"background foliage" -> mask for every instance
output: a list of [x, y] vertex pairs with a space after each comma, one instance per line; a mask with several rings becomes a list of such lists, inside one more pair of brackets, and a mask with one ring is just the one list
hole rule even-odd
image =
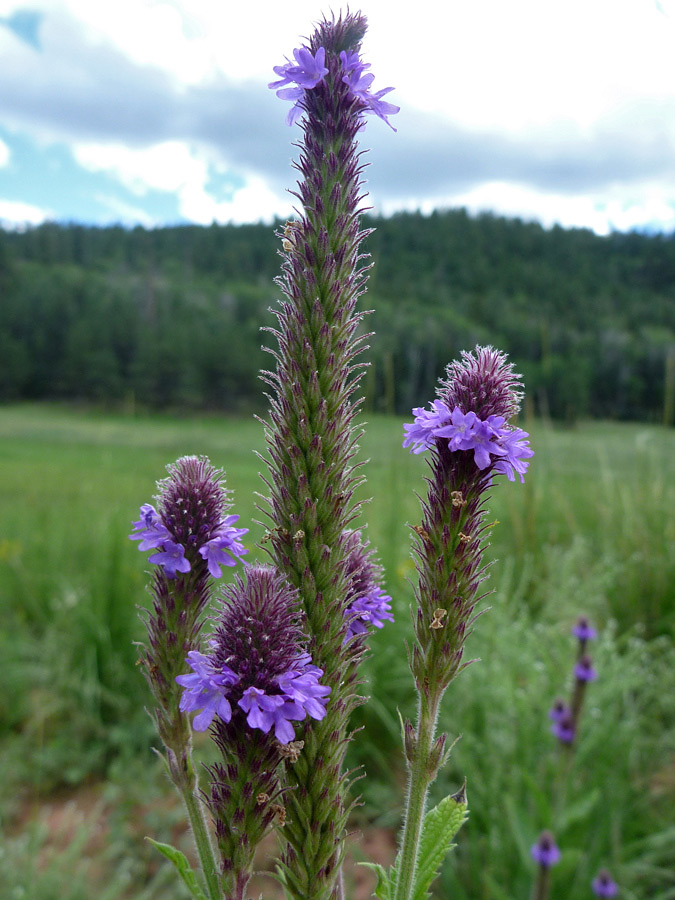
[[[587, 230], [544, 229], [536, 224], [484, 215], [473, 217], [461, 210], [430, 214], [401, 214], [385, 219], [364, 219], [364, 225], [377, 227], [365, 243], [374, 264], [366, 304], [376, 311], [364, 324], [378, 335], [368, 355], [371, 366], [364, 384], [367, 409], [402, 414], [429, 396], [447, 361], [477, 343], [491, 343], [508, 352], [524, 374], [531, 405], [541, 415], [569, 421], [590, 417], [673, 423], [675, 408], [675, 237], [620, 234], [600, 237]], [[148, 230], [47, 224], [22, 232], [0, 233], [0, 399], [81, 399], [154, 408], [237, 409], [260, 407], [262, 397], [256, 372], [270, 360], [260, 349], [260, 324], [275, 324], [268, 310], [280, 295], [272, 281], [278, 270], [277, 241], [270, 226], [184, 226]]]
[[[673, 900], [675, 769], [675, 431], [652, 425], [593, 423], [572, 429], [527, 422], [537, 456], [525, 484], [500, 484], [491, 502], [491, 609], [479, 620], [467, 651], [479, 659], [453, 685], [444, 702], [442, 727], [459, 736], [449, 767], [435, 785], [436, 799], [468, 780], [470, 820], [459, 835], [459, 848], [435, 889], [438, 897], [512, 899], [529, 895], [533, 869], [528, 849], [542, 827], [553, 827], [565, 856], [554, 872], [554, 897], [589, 898], [589, 882], [601, 865], [609, 865], [627, 900], [640, 897]], [[154, 740], [133, 641], [144, 639], [136, 608], [146, 602], [147, 559], [126, 536], [141, 503], [149, 501], [166, 463], [186, 453], [204, 453], [226, 470], [253, 558], [261, 558], [254, 492], [263, 488], [254, 451], [263, 449], [262, 427], [250, 418], [131, 415], [30, 404], [0, 408], [0, 641], [4, 689], [0, 694], [0, 827], [0, 896], [22, 900], [78, 900], [96, 895], [108, 900], [168, 900], [182, 895], [142, 835], [180, 842], [180, 814], [151, 749]], [[405, 654], [413, 572], [407, 523], [417, 523], [426, 463], [401, 449], [401, 419], [374, 416], [361, 442], [366, 465], [368, 534], [386, 568], [386, 587], [393, 597], [397, 621], [372, 636], [364, 673], [371, 702], [357, 711], [355, 727], [364, 726], [351, 747], [351, 765], [364, 765], [369, 777], [358, 784], [364, 798], [354, 828], [397, 828], [405, 774], [397, 710], [411, 714], [414, 697]], [[593, 649], [600, 678], [590, 686], [578, 752], [572, 759], [561, 752], [549, 731], [547, 712], [554, 698], [569, 691], [575, 644], [568, 630], [580, 611], [589, 614], [602, 633]], [[79, 823], [68, 846], [55, 845], [55, 809], [92, 794], [91, 815]]]

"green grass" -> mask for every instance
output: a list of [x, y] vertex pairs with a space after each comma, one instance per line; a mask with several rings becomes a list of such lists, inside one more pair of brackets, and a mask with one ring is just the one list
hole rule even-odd
[[[560, 896], [582, 900], [594, 866], [609, 863], [627, 886], [641, 878], [656, 898], [675, 897], [668, 889], [668, 811], [673, 801], [675, 565], [675, 430], [599, 422], [564, 431], [533, 422], [529, 428], [536, 453], [525, 484], [499, 483], [490, 504], [492, 531], [492, 610], [480, 620], [468, 651], [483, 660], [461, 676], [446, 699], [442, 725], [454, 736], [464, 733], [436, 790], [452, 790], [468, 776], [471, 819], [439, 890], [455, 898], [525, 896], [531, 874], [528, 846], [542, 827], [555, 827], [566, 852], [556, 876]], [[0, 407], [0, 651], [5, 689], [0, 695], [0, 749], [5, 763], [0, 812], [9, 822], [27, 797], [37, 801], [59, 788], [108, 775], [117, 784], [144, 759], [154, 772], [150, 748], [154, 736], [144, 708], [149, 699], [137, 668], [134, 641], [144, 638], [135, 607], [146, 602], [147, 556], [126, 538], [141, 503], [149, 501], [166, 464], [185, 454], [205, 454], [226, 472], [235, 510], [251, 531], [247, 544], [253, 558], [264, 530], [255, 492], [265, 492], [255, 451], [264, 451], [262, 428], [255, 420], [209, 417], [129, 416], [47, 406]], [[397, 621], [371, 637], [372, 654], [363, 668], [371, 703], [357, 711], [356, 724], [365, 728], [351, 748], [351, 762], [366, 765], [363, 817], [396, 826], [404, 773], [400, 752], [397, 707], [412, 718], [414, 700], [405, 654], [414, 571], [409, 553], [409, 528], [420, 517], [416, 492], [424, 492], [425, 461], [401, 450], [401, 421], [375, 416], [361, 442], [361, 457], [366, 460], [363, 519], [386, 570], [386, 585], [394, 600]], [[584, 739], [562, 785], [560, 756], [549, 734], [546, 712], [553, 698], [567, 689], [573, 649], [568, 629], [579, 612], [588, 613], [603, 630], [597, 653], [601, 677], [591, 688]], [[86, 896], [86, 866], [59, 895], [59, 873], [71, 864], [60, 860], [36, 883], [35, 896]], [[35, 831], [14, 839], [15, 853], [31, 856], [42, 837]], [[21, 882], [6, 882], [27, 898], [34, 896]], [[148, 899], [163, 895], [146, 886]]]

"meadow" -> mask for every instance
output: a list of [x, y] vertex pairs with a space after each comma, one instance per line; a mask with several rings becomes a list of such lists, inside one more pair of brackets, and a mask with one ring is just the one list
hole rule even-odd
[[[442, 727], [459, 740], [435, 790], [437, 796], [453, 791], [467, 778], [470, 814], [453, 859], [435, 888], [438, 898], [512, 900], [529, 895], [533, 868], [528, 850], [542, 828], [553, 829], [564, 856], [553, 874], [553, 897], [590, 898], [589, 882], [601, 866], [610, 867], [626, 898], [675, 898], [675, 533], [675, 430], [656, 426], [591, 422], [570, 428], [527, 422], [536, 454], [525, 484], [499, 483], [490, 502], [492, 594], [470, 640], [470, 654], [481, 659], [464, 672], [446, 696]], [[166, 464], [185, 454], [204, 454], [225, 471], [240, 524], [249, 527], [249, 559], [263, 559], [264, 512], [258, 510], [263, 429], [253, 418], [135, 415], [44, 405], [0, 407], [0, 651], [4, 683], [0, 698], [0, 824], [5, 835], [0, 850], [0, 896], [18, 900], [165, 899], [184, 896], [141, 838], [146, 833], [164, 841], [177, 833], [180, 815], [153, 755], [147, 691], [136, 665], [135, 641], [144, 639], [137, 607], [146, 603], [147, 558], [126, 538], [141, 503], [150, 501]], [[351, 764], [366, 767], [354, 829], [396, 829], [405, 778], [397, 709], [413, 718], [413, 692], [406, 657], [412, 598], [409, 526], [417, 523], [426, 462], [401, 450], [402, 420], [373, 415], [360, 442], [365, 477], [362, 519], [383, 565], [397, 620], [372, 636], [363, 689], [373, 700], [358, 711]], [[546, 715], [555, 697], [570, 691], [575, 647], [569, 629], [581, 612], [590, 616], [601, 634], [592, 650], [600, 678], [590, 686], [580, 739], [573, 755], [555, 744]], [[83, 800], [73, 820], [54, 819], [55, 810]], [[105, 823], [94, 840], [92, 822]]]

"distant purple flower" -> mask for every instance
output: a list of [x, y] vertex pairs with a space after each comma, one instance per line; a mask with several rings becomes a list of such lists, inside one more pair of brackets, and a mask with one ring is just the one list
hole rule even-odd
[[575, 676], [578, 681], [585, 682], [591, 681], [597, 679], [597, 672], [594, 668], [590, 656], [584, 655], [578, 662], [575, 667], [574, 672]]
[[568, 745], [573, 743], [575, 738], [575, 726], [570, 709], [565, 709], [561, 716], [555, 720], [551, 728], [552, 734], [562, 743]]
[[128, 536], [132, 540], [141, 540], [138, 550], [143, 551], [159, 548], [166, 540], [170, 540], [171, 536], [154, 507], [150, 504], [143, 504], [140, 509], [140, 518], [133, 525], [134, 532]]
[[193, 719], [193, 726], [196, 731], [203, 731], [207, 729], [216, 714], [225, 722], [229, 722], [232, 715], [231, 705], [226, 695], [229, 688], [239, 680], [237, 675], [227, 665], [214, 666], [211, 658], [196, 651], [188, 652], [187, 661], [194, 673], [176, 676], [177, 683], [186, 688], [180, 700], [180, 709], [184, 712], [202, 711]]
[[238, 558], [249, 552], [238, 539], [248, 533], [248, 529], [231, 527], [239, 519], [239, 515], [231, 515], [223, 519], [214, 532], [212, 538], [203, 545], [199, 550], [200, 555], [207, 561], [209, 574], [214, 578], [222, 577], [221, 565], [234, 566]]
[[619, 888], [610, 875], [609, 871], [602, 869], [592, 883], [593, 892], [599, 897], [606, 898], [610, 898], [615, 896], [619, 893]]
[[[283, 65], [274, 67], [274, 72], [280, 76], [280, 80], [269, 83], [268, 87], [276, 91], [277, 96], [281, 99], [294, 101], [294, 105], [287, 115], [287, 124], [292, 125], [299, 119], [303, 110], [302, 102], [306, 90], [311, 89], [321, 82], [328, 73], [328, 69], [325, 65], [325, 51], [324, 47], [319, 47], [314, 56], [309, 48], [304, 46], [294, 49], [295, 64], [289, 61]], [[293, 87], [286, 87], [286, 85], [296, 85]]]
[[576, 636], [584, 645], [587, 641], [597, 639], [597, 633], [586, 616], [580, 616], [571, 630], [572, 635]]
[[354, 600], [345, 612], [345, 616], [348, 620], [348, 628], [346, 640], [358, 634], [368, 634], [367, 624], [380, 629], [384, 626], [385, 621], [395, 621], [391, 611], [391, 597], [385, 594], [381, 588], [376, 587], [369, 593]]
[[555, 843], [553, 836], [550, 832], [544, 830], [541, 834], [536, 844], [531, 847], [531, 854], [534, 860], [543, 868], [548, 868], [554, 865], [560, 860], [561, 856], [560, 850]]
[[178, 572], [185, 573], [189, 572], [191, 568], [190, 562], [185, 557], [185, 547], [170, 540], [165, 540], [162, 545], [162, 550], [152, 555], [148, 558], [150, 562], [163, 567], [167, 578], [172, 579], [176, 578]]
[[557, 699], [549, 712], [549, 718], [554, 722], [558, 722], [570, 710], [562, 699]]

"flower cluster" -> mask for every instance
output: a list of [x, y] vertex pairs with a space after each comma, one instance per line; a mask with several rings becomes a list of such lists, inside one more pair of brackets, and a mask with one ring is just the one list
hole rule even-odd
[[555, 701], [554, 705], [549, 712], [549, 717], [552, 721], [551, 732], [564, 745], [571, 746], [575, 740], [586, 687], [587, 683], [597, 678], [597, 672], [589, 655], [585, 653], [587, 643], [597, 637], [597, 633], [587, 617], [581, 615], [571, 630], [572, 635], [578, 639], [578, 654], [574, 669], [574, 687], [572, 697], [569, 704], [559, 699]]
[[558, 863], [561, 857], [561, 853], [555, 842], [553, 835], [548, 831], [543, 831], [536, 843], [531, 848], [531, 854], [533, 859], [543, 868], [549, 868]]
[[176, 539], [177, 535], [169, 529], [156, 509], [150, 504], [143, 504], [140, 509], [140, 517], [133, 525], [133, 531], [128, 538], [139, 541], [139, 551], [154, 549], [158, 551], [149, 557], [149, 561], [162, 567], [167, 577], [171, 579], [176, 578], [178, 573], [188, 573], [192, 567], [185, 555], [186, 545], [192, 545], [197, 547], [199, 555], [206, 561], [209, 573], [214, 578], [220, 578], [222, 574], [221, 565], [234, 566], [238, 558], [248, 552], [239, 540], [244, 534], [248, 533], [248, 529], [233, 527], [239, 516], [229, 515], [222, 518], [211, 528], [203, 524], [187, 536], [187, 544], [180, 543]]
[[227, 595], [216, 631], [210, 642], [213, 653], [208, 655], [195, 651], [188, 653], [187, 662], [193, 672], [176, 677], [176, 681], [185, 688], [180, 701], [180, 709], [186, 713], [200, 711], [192, 723], [196, 731], [206, 731], [216, 715], [224, 723], [231, 723], [236, 708], [241, 710], [249, 727], [268, 733], [272, 730], [279, 743], [288, 744], [295, 736], [292, 722], [304, 720], [307, 716], [319, 720], [325, 716], [330, 687], [318, 683], [323, 671], [312, 664], [310, 655], [301, 649], [301, 635], [296, 620], [296, 595], [271, 567], [257, 566], [248, 568], [246, 583], [238, 579]]
[[612, 877], [608, 870], [604, 869], [599, 872], [597, 877], [593, 880], [592, 885], [593, 892], [599, 897], [604, 898], [610, 898], [616, 896], [619, 891], [619, 887]]
[[350, 95], [362, 104], [362, 113], [373, 113], [379, 117], [395, 131], [394, 126], [388, 121], [388, 116], [396, 114], [401, 108], [381, 98], [395, 89], [389, 86], [374, 93], [369, 92], [375, 77], [372, 73], [364, 73], [366, 69], [370, 68], [370, 64], [361, 62], [358, 52], [347, 52], [343, 51], [339, 54], [344, 74], [342, 81], [349, 87]]
[[[274, 72], [279, 76], [279, 80], [269, 83], [268, 88], [275, 90], [279, 98], [292, 101], [293, 105], [287, 116], [286, 121], [289, 126], [297, 123], [304, 110], [305, 92], [314, 88], [323, 82], [329, 71], [326, 65], [326, 52], [323, 46], [319, 47], [314, 55], [306, 45], [293, 50], [294, 61], [287, 60], [284, 65], [274, 67]], [[348, 88], [350, 99], [357, 103], [361, 113], [373, 113], [382, 119], [395, 131], [387, 117], [399, 113], [400, 107], [385, 101], [383, 97], [395, 89], [390, 86], [371, 94], [371, 87], [374, 80], [374, 74], [365, 72], [371, 65], [361, 61], [357, 50], [340, 52], [341, 80]]]
[[404, 425], [405, 435], [402, 447], [410, 447], [412, 453], [420, 453], [432, 447], [437, 440], [445, 440], [450, 451], [473, 451], [475, 465], [482, 471], [492, 465], [494, 473], [506, 474], [510, 481], [514, 481], [517, 473], [522, 481], [529, 464], [527, 460], [534, 455], [527, 440], [529, 435], [521, 429], [507, 425], [505, 416], [493, 414], [482, 420], [472, 411], [464, 412], [458, 405], [451, 409], [442, 399], [431, 401], [430, 410], [419, 407], [413, 409], [414, 423]]
[[394, 621], [391, 609], [391, 597], [384, 592], [380, 585], [382, 573], [381, 567], [373, 558], [373, 551], [368, 549], [368, 544], [359, 531], [346, 531], [345, 536], [347, 551], [347, 571], [352, 583], [347, 596], [348, 604], [344, 614], [348, 626], [345, 642], [357, 635], [367, 635], [369, 625], [381, 629], [386, 621]]
[[241, 680], [240, 676], [224, 663], [217, 665], [212, 657], [193, 651], [188, 654], [187, 661], [194, 672], [175, 678], [186, 689], [181, 697], [180, 708], [183, 712], [201, 711], [192, 721], [196, 731], [206, 731], [216, 714], [225, 723], [232, 721], [232, 700], [245, 712], [248, 725], [267, 733], [273, 728], [275, 736], [283, 745], [293, 740], [295, 735], [291, 722], [305, 719], [308, 715], [315, 719], [323, 718], [330, 688], [318, 683], [323, 671], [312, 664], [309, 654], [304, 653], [297, 657], [290, 668], [273, 679], [274, 686], [266, 691], [252, 685], [243, 690], [237, 690]]

